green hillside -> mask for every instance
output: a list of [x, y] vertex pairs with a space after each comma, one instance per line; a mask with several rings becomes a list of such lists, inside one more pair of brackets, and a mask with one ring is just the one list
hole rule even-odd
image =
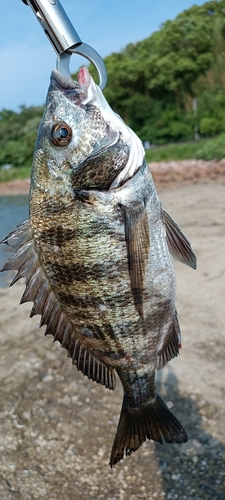
[[[112, 107], [139, 136], [144, 141], [149, 141], [151, 145], [159, 146], [171, 143], [191, 142], [200, 135], [200, 139], [217, 137], [225, 132], [225, 0], [213, 0], [200, 7], [195, 6], [183, 12], [173, 21], [168, 21], [156, 32], [146, 39], [136, 44], [129, 44], [121, 53], [114, 53], [105, 58], [108, 75], [108, 85], [104, 92], [107, 99]], [[19, 113], [4, 109], [0, 113], [0, 165], [11, 164], [16, 168], [31, 165], [38, 124], [43, 111], [43, 107], [22, 107]], [[215, 141], [220, 144], [220, 148], [208, 146], [208, 141], [204, 140], [197, 145], [193, 144], [182, 149], [182, 155], [207, 157], [213, 154], [215, 158], [223, 156], [223, 136]], [[90, 72], [94, 74], [94, 69], [90, 68]], [[174, 150], [175, 146], [171, 150], [171, 155]]]
[[[111, 55], [105, 59], [109, 78], [109, 84], [105, 91], [105, 95], [113, 108], [124, 118], [126, 122], [141, 138], [155, 144], [189, 140], [194, 139], [194, 128], [203, 137], [214, 136], [219, 133], [225, 131], [225, 0], [207, 2], [202, 7], [195, 6], [183, 12], [173, 21], [167, 21], [161, 29], [148, 38], [134, 45], [128, 45], [123, 52]], [[193, 106], [197, 107], [194, 112]]]

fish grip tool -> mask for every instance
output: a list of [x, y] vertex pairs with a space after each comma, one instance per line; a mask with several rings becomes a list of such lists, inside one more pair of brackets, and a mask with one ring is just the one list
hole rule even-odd
[[58, 56], [56, 66], [59, 72], [67, 77], [71, 78], [70, 69], [70, 59], [72, 54], [78, 54], [89, 60], [96, 68], [99, 78], [99, 87], [103, 90], [107, 83], [107, 73], [105, 65], [100, 55], [90, 46], [82, 42], [79, 36], [63, 8], [59, 0], [22, 0], [24, 4], [30, 6], [36, 17], [43, 29], [47, 37], [53, 46]]

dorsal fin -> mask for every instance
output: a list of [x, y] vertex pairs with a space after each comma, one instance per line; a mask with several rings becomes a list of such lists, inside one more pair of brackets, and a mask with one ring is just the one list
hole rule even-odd
[[26, 277], [26, 287], [20, 303], [32, 301], [34, 304], [30, 316], [41, 314], [41, 319], [40, 326], [47, 325], [45, 335], [50, 334], [54, 337], [54, 341], [59, 341], [62, 347], [66, 348], [69, 356], [80, 371], [89, 378], [103, 385], [107, 388], [114, 390], [115, 386], [115, 375], [113, 369], [100, 361], [82, 345], [82, 341], [75, 332], [73, 326], [67, 318], [62, 309], [60, 302], [57, 300], [41, 266], [33, 243], [30, 221], [28, 220], [21, 224], [2, 241], [16, 250], [14, 254], [9, 258], [3, 267], [1, 271], [12, 270], [16, 270], [17, 273], [11, 284], [12, 285], [22, 277]]
[[174, 220], [164, 208], [163, 213], [165, 223], [166, 231], [166, 235], [168, 247], [170, 252], [174, 259], [179, 261], [195, 269], [197, 268], [197, 260], [190, 243], [185, 235], [177, 224]]

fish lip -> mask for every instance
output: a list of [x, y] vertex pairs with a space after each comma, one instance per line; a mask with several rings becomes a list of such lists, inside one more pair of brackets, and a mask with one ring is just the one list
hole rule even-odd
[[51, 81], [50, 86], [56, 89], [68, 99], [73, 102], [80, 106], [86, 102], [91, 98], [93, 94], [93, 90], [92, 79], [88, 70], [86, 67], [80, 69], [78, 76], [78, 82], [69, 77], [62, 74], [57, 70], [53, 70], [50, 77]]
[[71, 78], [66, 77], [66, 76], [61, 74], [58, 70], [53, 70], [50, 78], [52, 84], [57, 86], [60, 90], [64, 91], [71, 90], [80, 89], [84, 86], [82, 84], [82, 86]]
[[60, 90], [65, 92], [68, 91], [73, 91], [77, 90], [79, 94], [80, 92], [84, 93], [88, 92], [89, 89], [91, 85], [91, 80], [92, 82], [91, 76], [87, 68], [86, 67], [82, 67], [79, 72], [78, 75], [78, 82], [74, 80], [70, 77], [68, 77], [62, 74], [57, 70], [53, 70], [51, 74], [51, 82], [52, 84], [57, 86]]

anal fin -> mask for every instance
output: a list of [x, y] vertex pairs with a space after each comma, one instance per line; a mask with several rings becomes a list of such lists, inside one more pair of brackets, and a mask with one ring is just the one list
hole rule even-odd
[[165, 338], [164, 343], [162, 347], [158, 353], [157, 367], [157, 371], [163, 368], [170, 360], [179, 355], [179, 350], [181, 347], [181, 336], [179, 324], [176, 310], [175, 313], [175, 317], [173, 326], [168, 333], [168, 334]]

